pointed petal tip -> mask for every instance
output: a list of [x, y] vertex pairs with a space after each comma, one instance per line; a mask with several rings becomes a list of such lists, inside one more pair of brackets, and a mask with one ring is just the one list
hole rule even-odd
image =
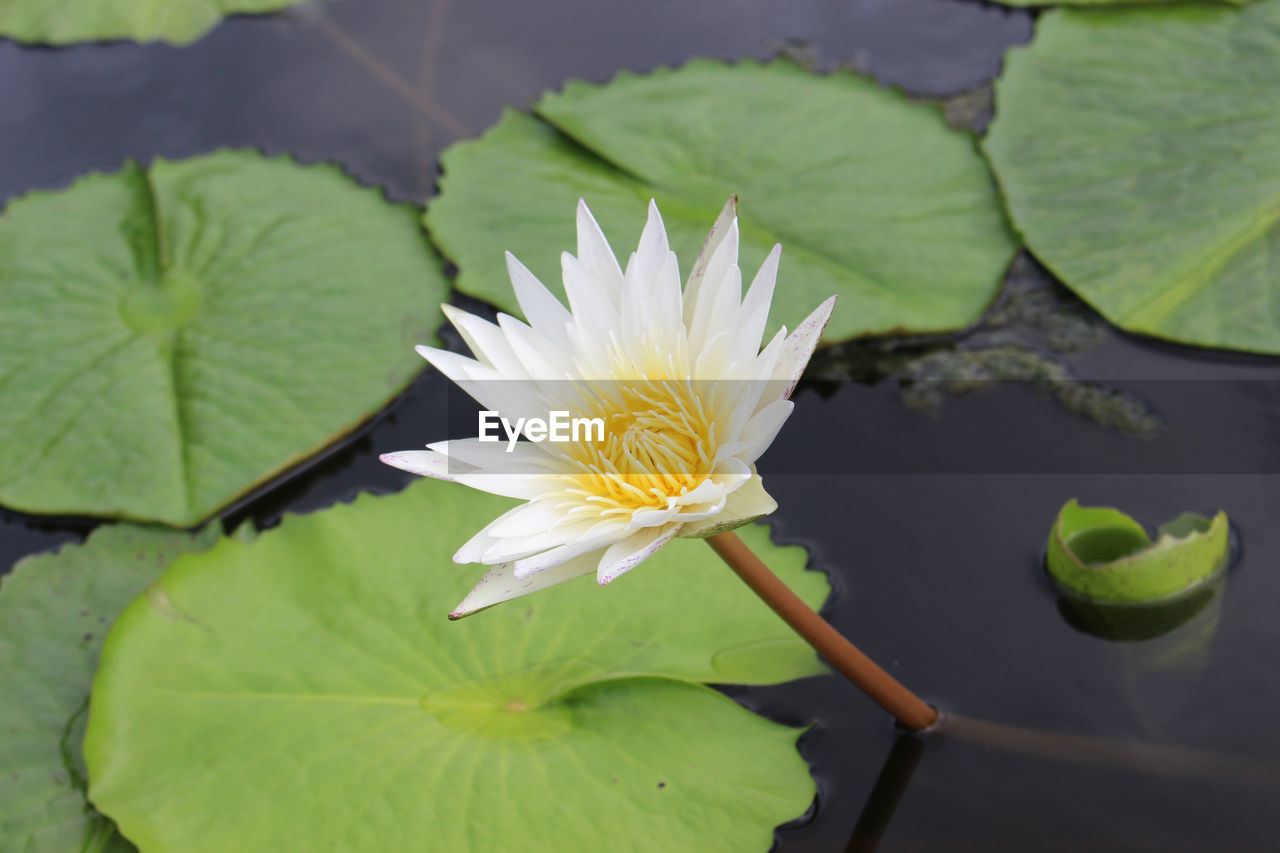
[[824, 328], [829, 320], [831, 315], [838, 300], [838, 295], [834, 294], [826, 300], [820, 305], [818, 310], [824, 311], [825, 316], [822, 324]]
[[454, 622], [464, 618], [469, 617], [488, 609], [502, 602], [494, 602], [477, 606], [468, 606], [467, 602], [471, 597], [470, 593], [468, 597], [458, 604], [448, 615], [448, 621]]
[[412, 470], [407, 466], [411, 464], [407, 459], [398, 452], [390, 452], [379, 454], [379, 461], [390, 466], [398, 468], [402, 470]]
[[589, 233], [593, 234], [598, 233], [603, 236], [602, 232], [584, 197], [580, 197], [576, 209], [576, 222], [578, 229], [578, 234], [579, 238], [583, 237], [585, 233]]
[[510, 251], [504, 251], [504, 258], [509, 278], [515, 286], [518, 278], [526, 274], [531, 278], [536, 279], [523, 263]]
[[422, 462], [409, 457], [402, 452], [392, 452], [378, 455], [379, 460], [384, 464], [417, 476], [430, 476], [441, 478], [441, 474], [431, 472]]
[[450, 304], [442, 303], [441, 308], [442, 312], [450, 323], [458, 328], [460, 322], [464, 322], [468, 319], [472, 318], [479, 319], [469, 312]]

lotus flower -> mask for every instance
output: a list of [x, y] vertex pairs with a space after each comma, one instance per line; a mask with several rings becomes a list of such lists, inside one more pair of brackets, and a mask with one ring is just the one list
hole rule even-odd
[[417, 351], [487, 409], [515, 423], [561, 410], [601, 420], [604, 434], [558, 442], [481, 440], [480, 436], [434, 443], [426, 450], [389, 453], [380, 458], [394, 467], [526, 501], [484, 527], [455, 553], [456, 562], [489, 564], [489, 572], [449, 617], [454, 618], [593, 572], [601, 585], [610, 583], [677, 537], [705, 537], [743, 524], [776, 510], [754, 467], [794, 408], [789, 398], [834, 307], [835, 296], [823, 303], [789, 335], [783, 327], [761, 349], [782, 248], [775, 245], [743, 297], [735, 198], [729, 200], [711, 231], [684, 287], [657, 206], [652, 202], [638, 248], [623, 270], [584, 201], [577, 209], [578, 254], [561, 256], [569, 310], [508, 252], [507, 265], [517, 299], [529, 323], [499, 314], [497, 325], [446, 305], [443, 309], [476, 358], [422, 346]]

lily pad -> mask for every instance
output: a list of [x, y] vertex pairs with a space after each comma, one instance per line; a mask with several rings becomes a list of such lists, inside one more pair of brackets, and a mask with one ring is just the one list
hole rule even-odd
[[1280, 2], [1263, 2], [1240, 9], [1194, 5], [1149, 9], [1051, 11], [1040, 18], [1032, 45], [1012, 52], [997, 87], [997, 113], [985, 145], [1016, 225], [1037, 257], [1077, 293], [1111, 321], [1128, 330], [1192, 344], [1280, 354], [1280, 149], [1273, 143], [1280, 134], [1280, 63]]
[[1226, 514], [1220, 511], [1211, 519], [1188, 512], [1159, 527], [1154, 543], [1141, 524], [1117, 509], [1102, 507], [1081, 507], [1074, 498], [1061, 509], [1048, 540], [1047, 563], [1051, 576], [1069, 590], [1095, 601], [1126, 603], [1158, 601], [1187, 592], [1223, 567], [1229, 550], [1229, 528]]
[[[735, 681], [768, 683], [822, 672], [812, 652], [698, 541], [674, 542], [622, 580], [603, 589], [585, 578], [458, 623], [446, 615], [475, 582], [476, 568], [451, 563], [459, 532], [480, 525], [515, 502], [438, 481], [421, 479], [396, 497], [368, 497], [309, 516], [293, 516], [249, 545], [226, 539], [210, 552], [182, 558], [121, 616], [107, 643], [95, 685], [86, 743], [92, 800], [145, 851], [380, 850], [589, 850], [625, 839], [629, 850], [767, 850], [774, 826], [804, 812], [815, 788], [795, 747], [797, 730], [765, 721], [696, 681], [723, 680], [715, 661], [728, 653]], [[754, 526], [740, 532], [799, 594], [816, 606], [828, 592], [823, 575], [805, 571], [803, 549], [770, 545], [765, 528]], [[734, 651], [764, 646], [758, 667]]]
[[125, 39], [142, 42], [165, 41], [177, 44], [188, 44], [198, 39], [227, 15], [274, 12], [295, 4], [301, 0], [187, 0], [183, 2], [147, 0], [84, 0], [71, 4], [57, 0], [3, 0], [0, 4], [0, 35], [23, 42], [58, 45], [80, 42]]
[[209, 548], [219, 533], [213, 525], [196, 535], [131, 525], [99, 527], [84, 545], [68, 545], [56, 553], [26, 558], [0, 582], [0, 838], [4, 849], [40, 853], [100, 852], [121, 853], [134, 849], [117, 834], [113, 823], [89, 807], [85, 794], [86, 778], [80, 749], [92, 676], [107, 629], [129, 600], [159, 576], [162, 569], [181, 553]]
[[618, 252], [629, 251], [644, 224], [646, 199], [656, 198], [677, 256], [689, 266], [729, 194], [740, 195], [741, 267], [751, 276], [776, 242], [784, 247], [773, 321], [794, 328], [810, 307], [837, 293], [842, 303], [824, 333], [829, 342], [875, 333], [943, 331], [974, 322], [995, 295], [1014, 249], [994, 186], [970, 136], [947, 126], [941, 110], [844, 71], [820, 76], [782, 60], [766, 64], [695, 61], [680, 69], [659, 69], [644, 77], [624, 73], [603, 87], [578, 81], [543, 97], [534, 108], [539, 118], [511, 111], [479, 140], [458, 144], [444, 153], [440, 195], [428, 206], [427, 225], [440, 248], [459, 265], [458, 289], [517, 314], [501, 250], [509, 250], [560, 295], [560, 252], [574, 248], [573, 204], [583, 196]]
[[157, 159], [147, 170], [132, 163], [116, 174], [86, 176], [63, 191], [32, 193], [14, 202], [0, 218], [0, 468], [0, 503], [28, 512], [112, 516], [190, 526], [353, 429], [407, 385], [422, 366], [411, 345], [433, 337], [445, 284], [438, 260], [426, 243], [413, 208], [388, 204], [377, 190], [359, 187], [334, 167], [229, 151], [178, 162]]

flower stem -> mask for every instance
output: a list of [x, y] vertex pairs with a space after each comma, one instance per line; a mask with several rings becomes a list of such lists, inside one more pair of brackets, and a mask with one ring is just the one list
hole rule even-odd
[[926, 729], [938, 722], [938, 712], [901, 684], [864, 654], [794, 593], [765, 565], [734, 532], [725, 532], [708, 537], [707, 542], [740, 578], [794, 630], [839, 671], [888, 712], [905, 728], [915, 731]]

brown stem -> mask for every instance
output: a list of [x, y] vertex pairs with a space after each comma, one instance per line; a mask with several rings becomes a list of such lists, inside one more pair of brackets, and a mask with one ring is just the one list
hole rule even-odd
[[938, 721], [938, 712], [906, 688], [866, 656], [787, 587], [750, 549], [734, 532], [725, 532], [708, 537], [707, 542], [741, 579], [791, 627], [839, 671], [888, 712], [906, 729], [917, 731], [931, 727]]

